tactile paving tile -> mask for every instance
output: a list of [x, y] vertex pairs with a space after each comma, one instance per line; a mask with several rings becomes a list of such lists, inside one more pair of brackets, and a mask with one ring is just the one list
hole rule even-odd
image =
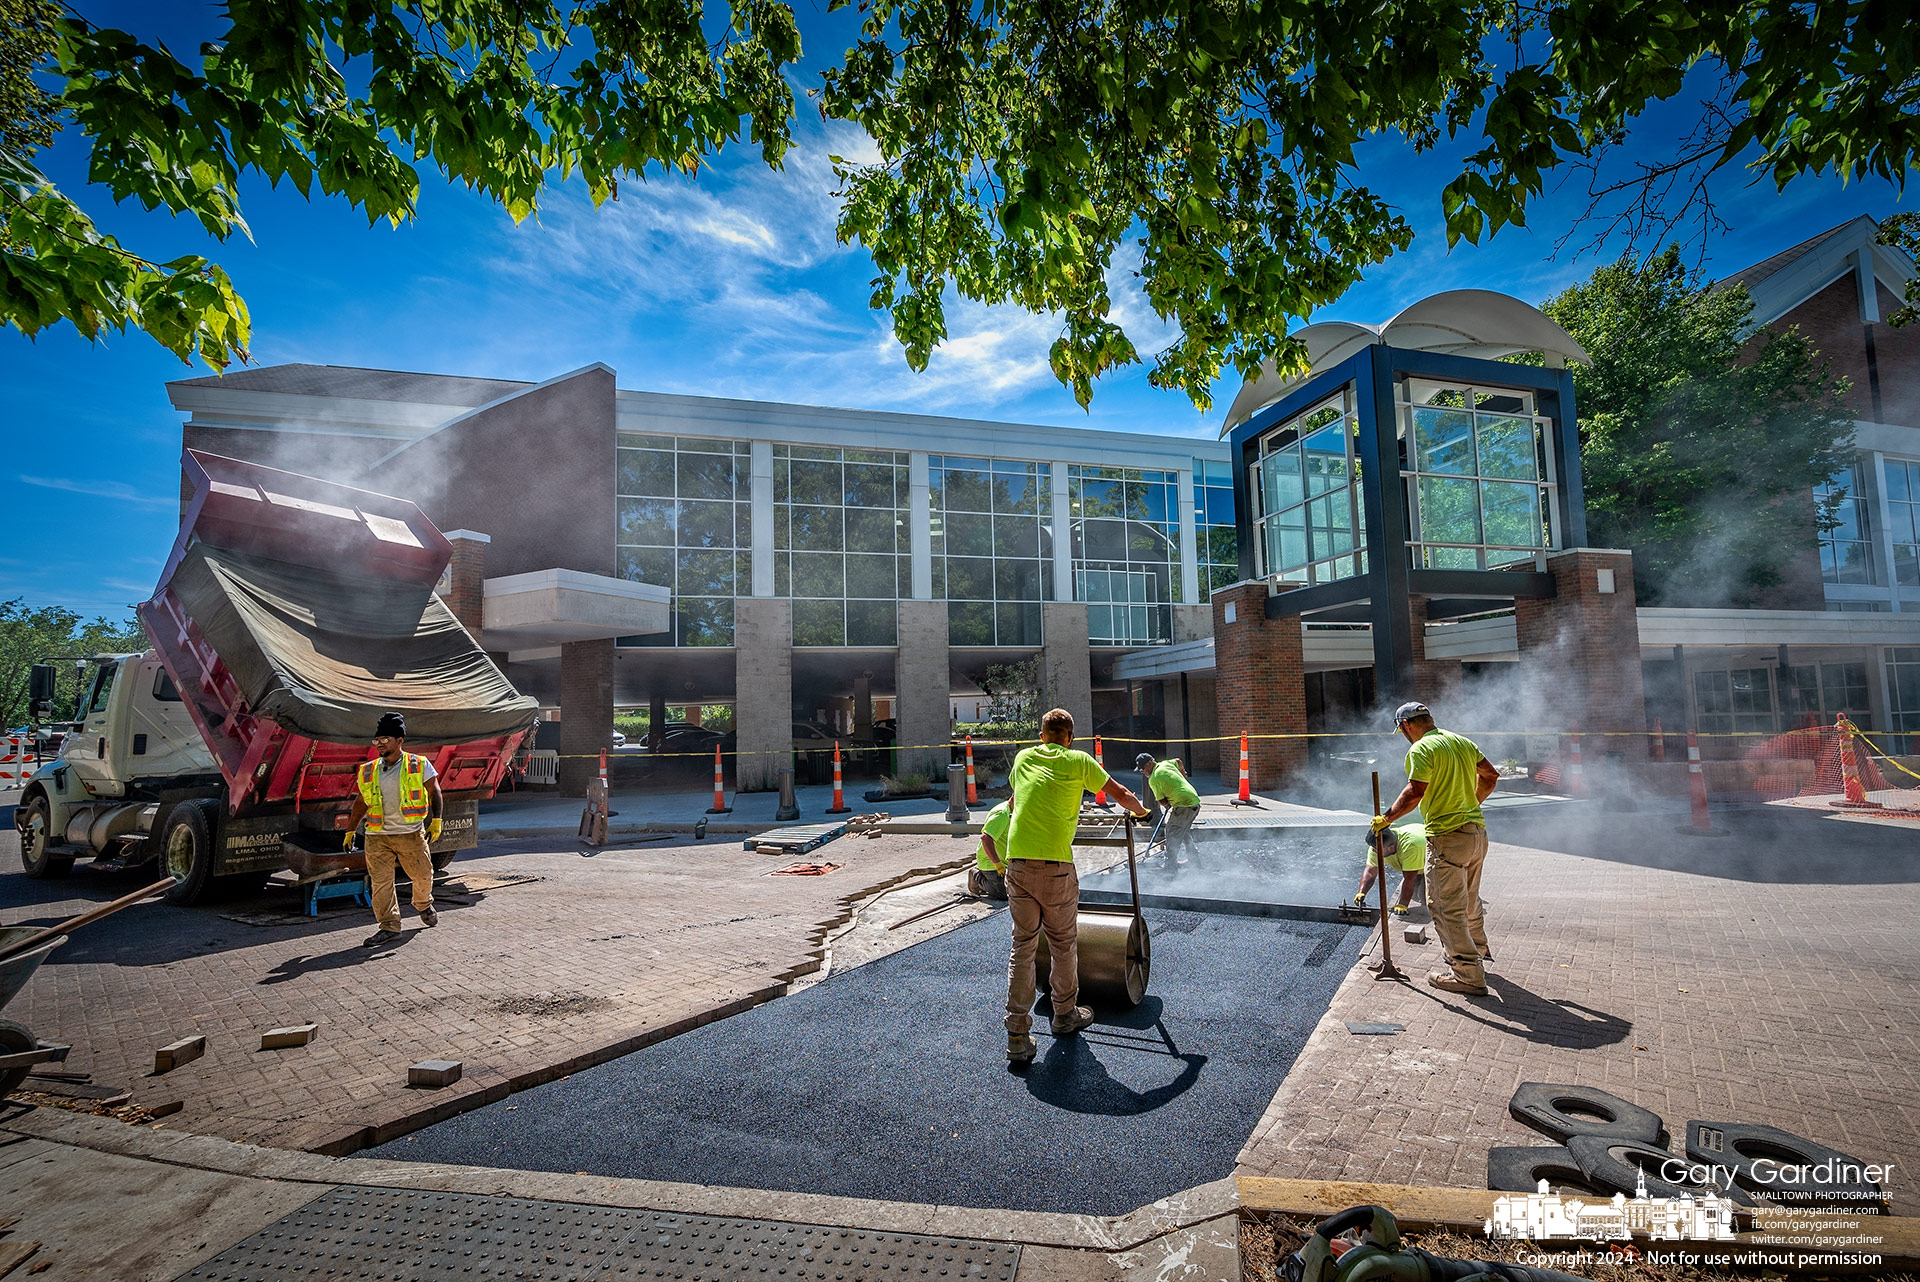
[[1011, 1282], [1021, 1256], [1018, 1245], [926, 1236], [439, 1192], [346, 1186], [325, 1194], [181, 1277], [241, 1282], [270, 1279], [354, 1279], [358, 1282], [437, 1282], [441, 1279], [505, 1282], [618, 1282], [669, 1279], [690, 1282], [754, 1279], [792, 1282], [932, 1282], [941, 1279]]

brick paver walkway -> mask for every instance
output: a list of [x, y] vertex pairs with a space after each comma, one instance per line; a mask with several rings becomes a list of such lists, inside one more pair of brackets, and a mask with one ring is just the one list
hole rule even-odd
[[[1395, 961], [1418, 978], [1414, 986], [1379, 983], [1362, 968], [1351, 973], [1240, 1157], [1241, 1174], [1484, 1187], [1487, 1147], [1551, 1142], [1508, 1117], [1507, 1102], [1522, 1081], [1570, 1082], [1602, 1088], [1662, 1114], [1680, 1150], [1688, 1119], [1770, 1123], [1875, 1163], [1893, 1162], [1895, 1213], [1920, 1214], [1920, 927], [1911, 884], [1855, 885], [1768, 884], [1662, 870], [1495, 843], [1485, 873], [1493, 996], [1482, 1000], [1441, 994], [1424, 986], [1424, 973], [1440, 964], [1438, 945], [1394, 947]], [[1663, 842], [1690, 850], [1667, 823], [1610, 818], [1620, 843]], [[1392, 1037], [1353, 1036], [1342, 1021], [1402, 1021], [1407, 1031]], [[1882, 861], [1891, 883], [1913, 881], [1886, 851], [1861, 850], [1861, 860]], [[1857, 829], [1833, 824], [1816, 836], [1846, 842]], [[1737, 836], [1717, 840], [1714, 856], [1742, 854]]]
[[[5, 1013], [42, 1037], [75, 1046], [65, 1069], [91, 1073], [95, 1084], [131, 1086], [138, 1104], [185, 1101], [170, 1127], [280, 1147], [345, 1152], [398, 1132], [424, 1108], [454, 1112], [778, 995], [789, 977], [814, 966], [819, 937], [846, 918], [848, 901], [918, 870], [937, 868], [969, 853], [972, 845], [945, 837], [890, 836], [835, 842], [814, 855], [845, 865], [824, 877], [768, 877], [789, 860], [744, 852], [738, 840], [604, 850], [589, 858], [554, 840], [489, 845], [454, 864], [455, 874], [530, 873], [543, 880], [490, 891], [474, 905], [442, 904], [440, 926], [424, 931], [406, 910], [407, 942], [380, 953], [358, 947], [373, 926], [368, 912], [334, 910], [311, 924], [257, 927], [226, 920], [218, 907], [179, 909], [144, 904], [76, 934], [37, 973]], [[144, 882], [77, 869], [68, 882], [30, 882], [20, 875], [16, 841], [9, 833], [0, 860], [0, 922], [51, 924]], [[407, 1067], [423, 1059], [463, 1060], [464, 1076], [457, 1086], [435, 1092], [407, 1089]], [[207, 1035], [206, 1056], [162, 1076], [149, 1077], [155, 1048], [196, 1032]], [[312, 1044], [299, 1049], [259, 1051], [261, 1031], [311, 1021], [320, 1025]]]

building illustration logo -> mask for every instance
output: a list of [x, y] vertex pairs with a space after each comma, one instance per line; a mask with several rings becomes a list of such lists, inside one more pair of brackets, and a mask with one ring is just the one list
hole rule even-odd
[[1496, 1200], [1493, 1216], [1484, 1223], [1489, 1238], [1515, 1238], [1538, 1241], [1556, 1239], [1627, 1240], [1636, 1234], [1655, 1240], [1730, 1240], [1734, 1237], [1732, 1201], [1709, 1190], [1702, 1197], [1650, 1198], [1642, 1172], [1634, 1198], [1617, 1193], [1610, 1201], [1594, 1203], [1550, 1193], [1547, 1180], [1541, 1180], [1535, 1194], [1503, 1196]]

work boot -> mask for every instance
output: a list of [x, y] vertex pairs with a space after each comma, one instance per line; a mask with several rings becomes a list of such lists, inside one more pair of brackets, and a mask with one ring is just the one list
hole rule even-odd
[[439, 918], [436, 912], [431, 906], [418, 911], [419, 918], [423, 926], [428, 927], [437, 926]]
[[387, 930], [383, 928], [365, 939], [362, 946], [368, 948], [378, 948], [396, 943], [403, 938], [402, 932]]
[[1026, 1065], [1033, 1061], [1037, 1053], [1037, 1046], [1030, 1034], [1023, 1034], [1008, 1033], [1007, 1056], [1009, 1065]]
[[1460, 979], [1449, 971], [1437, 971], [1429, 974], [1427, 981], [1429, 986], [1441, 991], [1475, 995], [1487, 995], [1488, 991], [1485, 985], [1472, 985]]
[[1085, 1006], [1076, 1006], [1063, 1016], [1056, 1015], [1051, 1024], [1051, 1031], [1055, 1037], [1063, 1037], [1075, 1034], [1087, 1027], [1094, 1021], [1094, 1014], [1091, 1009]]

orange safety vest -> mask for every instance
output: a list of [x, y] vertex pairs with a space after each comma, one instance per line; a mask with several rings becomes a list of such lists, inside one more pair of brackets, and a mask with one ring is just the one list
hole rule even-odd
[[[429, 808], [423, 758], [413, 753], [402, 753], [399, 823], [416, 825], [426, 818]], [[383, 832], [383, 796], [380, 780], [381, 760], [377, 757], [361, 764], [357, 771], [357, 781], [361, 797], [366, 809], [366, 831], [371, 834]]]

